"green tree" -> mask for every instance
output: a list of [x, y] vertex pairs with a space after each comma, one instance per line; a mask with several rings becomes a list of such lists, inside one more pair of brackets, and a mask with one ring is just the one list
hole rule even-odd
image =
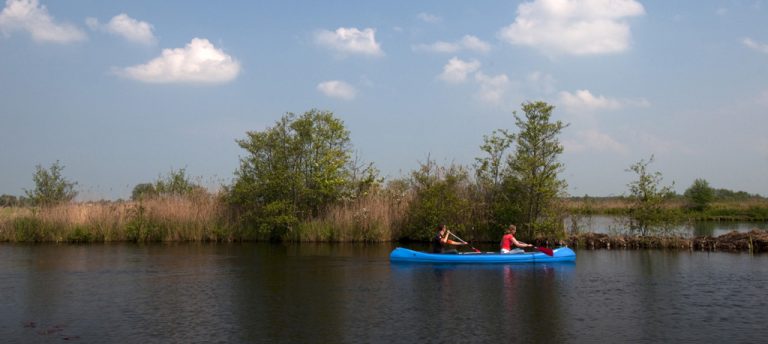
[[515, 137], [515, 151], [508, 161], [509, 167], [508, 174], [505, 180], [505, 190], [507, 197], [515, 203], [521, 212], [520, 224], [528, 237], [532, 238], [539, 234], [554, 234], [561, 233], [563, 226], [562, 215], [557, 206], [557, 202], [560, 197], [565, 196], [566, 182], [557, 175], [563, 171], [563, 166], [558, 160], [559, 155], [563, 152], [563, 147], [558, 140], [558, 136], [567, 125], [560, 121], [551, 122], [551, 117], [554, 106], [541, 101], [522, 103], [522, 109], [525, 115], [521, 117], [514, 112], [516, 124], [520, 131]]
[[252, 131], [247, 133], [247, 138], [236, 142], [248, 153], [240, 161], [240, 167], [235, 173], [236, 179], [228, 191], [230, 203], [238, 209], [242, 218], [250, 228], [256, 229], [257, 236], [278, 239], [292, 229], [298, 221], [308, 219], [318, 215], [324, 208], [350, 194], [356, 186], [351, 183], [351, 146], [349, 134], [342, 121], [334, 117], [331, 112], [311, 110], [300, 116], [290, 113], [283, 116], [274, 126], [263, 131]]
[[0, 206], [5, 207], [14, 207], [19, 205], [19, 201], [16, 196], [4, 194], [0, 196]]
[[193, 182], [186, 173], [186, 168], [175, 170], [172, 169], [166, 176], [160, 178], [155, 182], [153, 187], [155, 192], [158, 196], [184, 196], [196, 192], [204, 192], [204, 188], [197, 183]]
[[78, 193], [74, 189], [76, 182], [71, 182], [61, 175], [64, 167], [58, 160], [47, 169], [38, 164], [36, 170], [33, 176], [33, 180], [35, 184], [35, 190], [25, 190], [26, 195], [34, 205], [43, 206], [49, 206], [58, 204], [64, 202], [68, 202], [75, 198]]
[[642, 159], [638, 162], [630, 166], [630, 168], [626, 171], [636, 173], [637, 179], [628, 184], [630, 193], [629, 198], [631, 200], [630, 213], [630, 228], [640, 230], [644, 235], [661, 228], [666, 224], [665, 217], [663, 211], [663, 203], [668, 199], [674, 196], [673, 187], [674, 183], [669, 186], [661, 186], [663, 178], [661, 173], [657, 171], [653, 172], [648, 171], [648, 167], [654, 160], [653, 154], [648, 161]]
[[157, 196], [157, 191], [152, 183], [141, 183], [136, 185], [133, 189], [131, 197], [132, 201], [138, 201]]
[[135, 201], [139, 201], [145, 199], [159, 197], [172, 197], [187, 196], [195, 194], [203, 194], [207, 191], [200, 184], [192, 181], [186, 172], [186, 168], [176, 170], [171, 169], [167, 175], [159, 177], [154, 183], [141, 183], [136, 185], [133, 189], [131, 199]]
[[459, 233], [467, 233], [473, 220], [470, 215], [470, 201], [467, 193], [469, 182], [468, 174], [464, 168], [454, 165], [447, 167], [441, 167], [428, 158], [426, 163], [420, 164], [420, 168], [411, 173], [410, 184], [414, 193], [414, 197], [407, 210], [406, 228], [405, 233], [410, 239], [428, 240], [434, 233], [435, 226], [442, 223], [447, 225], [453, 231]]
[[513, 222], [520, 217], [519, 206], [510, 199], [511, 193], [505, 192], [505, 177], [510, 174], [507, 162], [509, 157], [509, 148], [515, 139], [515, 135], [510, 133], [506, 130], [500, 129], [492, 132], [490, 136], [484, 135], [483, 143], [480, 147], [485, 156], [475, 158], [476, 162], [474, 166], [476, 179], [473, 206], [474, 204], [475, 217], [483, 232], [498, 237], [503, 231], [502, 227], [506, 228], [506, 224]]
[[705, 210], [714, 199], [715, 193], [714, 189], [710, 187], [708, 182], [703, 179], [696, 179], [693, 183], [684, 193], [684, 195], [688, 201], [691, 208], [700, 211]]

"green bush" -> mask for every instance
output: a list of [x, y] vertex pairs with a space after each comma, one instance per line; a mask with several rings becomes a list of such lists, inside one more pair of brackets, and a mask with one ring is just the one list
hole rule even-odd
[[13, 220], [13, 225], [14, 233], [13, 240], [17, 242], [43, 242], [45, 238], [44, 232], [45, 233], [44, 225], [42, 221], [33, 217], [20, 217]]
[[66, 241], [70, 243], [89, 243], [95, 241], [96, 236], [88, 231], [88, 229], [82, 226], [76, 226], [66, 235]]

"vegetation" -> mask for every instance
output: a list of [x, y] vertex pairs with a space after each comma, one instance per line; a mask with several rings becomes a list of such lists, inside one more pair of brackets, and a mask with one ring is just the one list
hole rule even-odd
[[[250, 238], [278, 240], [294, 236], [299, 223], [313, 219], [338, 201], [355, 196], [354, 192], [367, 189], [354, 183], [353, 177], [356, 171], [351, 159], [352, 155], [349, 133], [342, 122], [329, 112], [311, 110], [300, 116], [289, 113], [284, 116], [272, 127], [260, 132], [247, 132], [248, 137], [237, 142], [248, 154], [241, 159], [235, 182], [228, 191], [228, 201], [234, 208]], [[367, 178], [363, 178], [363, 184], [375, 182], [374, 170], [369, 168]]]
[[172, 170], [164, 177], [159, 178], [155, 183], [141, 183], [136, 185], [133, 189], [131, 199], [135, 201], [140, 201], [146, 199], [161, 197], [172, 197], [189, 195], [195, 193], [205, 193], [205, 189], [197, 183], [192, 182], [186, 172], [186, 168], [176, 170]]
[[684, 195], [689, 203], [689, 207], [694, 210], [701, 211], [706, 209], [714, 199], [714, 191], [706, 180], [702, 179], [696, 179], [690, 187], [685, 191]]
[[680, 244], [676, 238], [654, 244], [653, 237], [672, 238], [663, 231], [675, 219], [714, 220], [768, 220], [768, 199], [741, 191], [711, 188], [706, 180], [698, 179], [681, 195], [674, 195], [671, 186], [662, 186], [662, 173], [648, 170], [653, 158], [630, 165], [629, 170], [637, 179], [628, 184], [629, 195], [613, 197], [565, 197], [566, 182], [558, 177], [564, 167], [557, 160], [563, 149], [557, 138], [566, 125], [551, 119], [553, 107], [543, 102], [522, 103], [523, 116], [514, 115], [517, 131], [498, 129], [483, 138], [482, 154], [471, 168], [454, 164], [441, 166], [429, 158], [406, 178], [383, 181], [373, 164], [360, 162], [353, 154], [349, 133], [342, 122], [329, 112], [311, 110], [301, 115], [286, 114], [269, 129], [249, 133], [238, 143], [245, 151], [232, 183], [213, 195], [188, 177], [186, 169], [174, 170], [152, 182], [135, 185], [130, 202], [73, 203], [75, 184], [62, 176], [63, 167], [58, 161], [47, 169], [37, 166], [34, 175], [35, 189], [27, 192], [27, 197], [0, 195], [0, 241], [28, 242], [181, 241], [229, 241], [252, 240], [309, 241], [354, 241], [429, 240], [437, 223], [445, 223], [453, 232], [470, 241], [497, 241], [504, 227], [511, 223], [519, 225], [521, 239], [539, 244], [561, 242], [582, 245], [591, 238], [589, 233], [565, 233], [563, 218], [608, 213], [629, 218], [629, 227], [638, 231], [629, 239], [614, 238], [606, 245], [656, 247]]
[[663, 229], [669, 224], [668, 217], [664, 215], [663, 206], [664, 202], [674, 196], [672, 186], [660, 186], [663, 179], [661, 172], [651, 172], [646, 168], [655, 160], [652, 155], [648, 161], [642, 159], [638, 162], [630, 166], [627, 171], [637, 174], [637, 179], [628, 184], [630, 193], [629, 198], [631, 203], [629, 211], [630, 228], [639, 230], [644, 234], [648, 234]]
[[557, 199], [565, 195], [566, 182], [557, 176], [563, 170], [563, 166], [557, 159], [563, 151], [563, 146], [559, 143], [558, 135], [567, 126], [560, 121], [551, 122], [551, 114], [554, 107], [543, 102], [523, 103], [524, 118], [519, 117], [515, 113], [516, 124], [521, 132], [514, 138], [517, 145], [515, 155], [510, 158], [509, 163], [508, 189], [514, 191], [522, 215], [521, 222], [523, 230], [527, 232], [529, 238], [535, 237], [538, 233], [550, 235], [555, 234], [562, 229], [562, 214], [557, 211], [556, 203]]
[[43, 168], [41, 165], [37, 165], [33, 178], [35, 186], [33, 190], [25, 190], [27, 196], [34, 205], [43, 206], [51, 206], [65, 202], [71, 201], [77, 194], [73, 187], [78, 183], [67, 180], [61, 173], [65, 167], [57, 161], [47, 169]]

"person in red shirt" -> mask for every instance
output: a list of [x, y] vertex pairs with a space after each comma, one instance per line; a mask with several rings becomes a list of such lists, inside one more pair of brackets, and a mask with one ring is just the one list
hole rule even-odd
[[[511, 224], [506, 230], [506, 234], [502, 237], [501, 244], [501, 253], [520, 253], [522, 252], [521, 248], [532, 247], [534, 246], [517, 240], [514, 236], [516, 232], [516, 226]], [[512, 248], [515, 247], [515, 249]]]

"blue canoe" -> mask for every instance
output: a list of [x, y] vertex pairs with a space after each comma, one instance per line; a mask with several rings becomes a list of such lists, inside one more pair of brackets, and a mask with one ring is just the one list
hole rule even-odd
[[390, 253], [390, 262], [411, 262], [434, 263], [527, 263], [563, 262], [575, 261], [576, 257], [574, 251], [567, 247], [561, 247], [553, 250], [553, 256], [549, 256], [541, 252], [530, 252], [514, 254], [503, 254], [496, 252], [480, 252], [482, 253], [468, 252], [455, 254], [443, 253], [428, 253], [402, 248], [396, 248]]

